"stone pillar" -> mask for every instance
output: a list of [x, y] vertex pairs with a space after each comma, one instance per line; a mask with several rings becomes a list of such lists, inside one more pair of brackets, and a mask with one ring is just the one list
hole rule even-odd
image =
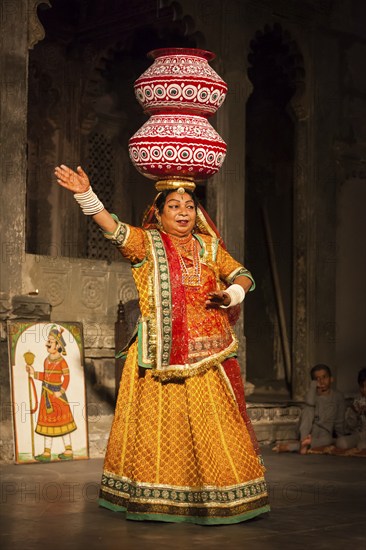
[[308, 194], [309, 171], [308, 166], [312, 164], [309, 158], [308, 131], [308, 123], [304, 120], [297, 120], [296, 129], [294, 187], [293, 224], [294, 228], [293, 239], [294, 244], [293, 251], [293, 332], [292, 359], [292, 373], [291, 382], [293, 399], [303, 399], [308, 383], [308, 371], [310, 339], [309, 318], [309, 302], [311, 294], [310, 289], [310, 281], [311, 273], [314, 274], [314, 263], [311, 258], [310, 239], [309, 207]]
[[313, 306], [315, 267], [314, 251], [312, 246], [314, 226], [313, 213], [314, 158], [312, 152], [312, 145], [313, 125], [309, 116], [310, 106], [310, 98], [311, 76], [306, 74], [306, 87], [304, 76], [298, 76], [296, 80], [296, 91], [290, 102], [289, 111], [294, 120], [295, 130], [295, 148], [293, 182], [293, 293], [292, 332], [291, 391], [293, 400], [304, 400], [309, 380], [309, 358], [311, 343], [311, 321], [310, 314]]
[[28, 49], [45, 36], [37, 17], [37, 6], [41, 3], [49, 3], [41, 0], [4, 0], [0, 7], [1, 28], [2, 28], [0, 45], [1, 73], [2, 77], [0, 85], [1, 117], [0, 139], [2, 146], [0, 150], [1, 180], [2, 197], [1, 204], [1, 261], [2, 265], [1, 286], [1, 303], [0, 312], [4, 319], [10, 309], [11, 296], [22, 292], [22, 267], [25, 257], [25, 225], [27, 142], [27, 95], [28, 65]]
[[[245, 132], [246, 102], [252, 89], [247, 77], [246, 66], [246, 53], [249, 41], [243, 30], [243, 10], [239, 2], [234, 2], [224, 6], [222, 13], [222, 44], [220, 56], [221, 62], [218, 72], [228, 84], [228, 95], [224, 104], [217, 114], [217, 130], [226, 142], [228, 150], [226, 159], [222, 168], [215, 180], [217, 212], [217, 225], [223, 237], [229, 252], [239, 261], [244, 263], [245, 238]], [[239, 339], [239, 360], [244, 376], [246, 368], [244, 322], [242, 314], [236, 326], [236, 332]]]
[[2, 61], [1, 73], [4, 78], [1, 79], [1, 140], [2, 146], [0, 150], [1, 180], [2, 197], [1, 204], [1, 221], [2, 225], [1, 236], [1, 260], [2, 266], [1, 287], [4, 315], [10, 307], [10, 300], [12, 295], [22, 293], [21, 269], [25, 251], [25, 209], [26, 187], [26, 153], [27, 133], [26, 129], [27, 113], [28, 27], [28, 0], [22, 0], [18, 2], [4, 0], [1, 6], [1, 24], [2, 28], [0, 57]]

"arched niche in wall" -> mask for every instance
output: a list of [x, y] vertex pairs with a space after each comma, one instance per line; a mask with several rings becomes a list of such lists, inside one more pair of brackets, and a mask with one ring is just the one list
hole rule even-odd
[[156, 11], [156, 2], [142, 2], [137, 13], [133, 2], [86, 3], [81, 0], [52, 0], [52, 9], [39, 14], [45, 33], [45, 39], [30, 52], [28, 119], [27, 243], [26, 251], [37, 254], [85, 257], [96, 259], [113, 260], [116, 252], [103, 242], [95, 226], [81, 215], [70, 194], [56, 185], [53, 173], [53, 166], [62, 163], [75, 167], [80, 164], [88, 171], [95, 189], [107, 208], [120, 214], [128, 223], [139, 224], [144, 210], [155, 194], [154, 185], [137, 173], [128, 159], [128, 139], [146, 119], [134, 96], [133, 82], [152, 62], [145, 57], [149, 50], [167, 46], [186, 47], [203, 47], [203, 36], [195, 31], [192, 19], [183, 14], [179, 4], [173, 3]]
[[253, 87], [246, 108], [246, 191], [245, 206], [246, 264], [252, 268], [257, 282], [257, 289], [246, 305], [245, 328], [247, 347], [247, 378], [256, 385], [258, 395], [282, 395], [287, 397], [291, 396], [295, 334], [297, 323], [294, 297], [298, 290], [297, 286], [295, 254], [297, 249], [296, 214], [296, 171], [298, 139], [298, 119], [302, 112], [301, 99], [304, 89], [305, 75], [303, 58], [296, 43], [288, 32], [276, 24], [257, 31], [250, 44], [248, 77]]

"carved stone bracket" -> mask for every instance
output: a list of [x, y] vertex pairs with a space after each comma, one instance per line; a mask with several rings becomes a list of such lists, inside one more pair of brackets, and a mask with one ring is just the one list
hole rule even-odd
[[44, 4], [51, 8], [50, 0], [29, 0], [28, 5], [28, 48], [31, 49], [40, 41], [44, 39], [45, 35], [45, 31], [38, 18], [37, 10], [39, 5]]

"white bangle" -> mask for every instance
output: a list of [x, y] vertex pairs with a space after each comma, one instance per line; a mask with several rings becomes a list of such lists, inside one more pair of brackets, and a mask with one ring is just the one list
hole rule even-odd
[[230, 297], [230, 301], [229, 305], [225, 306], [226, 305], [222, 305], [219, 307], [226, 309], [226, 308], [235, 306], [243, 302], [243, 301], [245, 297], [245, 291], [241, 285], [237, 284], [231, 284], [225, 291]]
[[104, 206], [97, 196], [93, 191], [91, 185], [86, 192], [82, 193], [75, 193], [74, 196], [75, 200], [77, 201], [85, 215], [94, 215], [100, 212], [104, 209]]

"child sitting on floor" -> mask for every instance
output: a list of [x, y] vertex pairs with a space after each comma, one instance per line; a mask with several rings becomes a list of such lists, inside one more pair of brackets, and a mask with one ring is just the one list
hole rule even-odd
[[300, 433], [300, 440], [278, 443], [272, 450], [279, 452], [284, 452], [299, 451], [301, 455], [310, 452], [323, 452], [338, 441], [334, 439], [334, 434], [338, 437], [344, 435], [345, 400], [342, 393], [336, 390], [331, 388], [333, 380], [329, 366], [322, 364], [317, 364], [311, 369], [310, 374], [312, 381], [305, 400], [305, 404], [302, 411], [299, 429]]

